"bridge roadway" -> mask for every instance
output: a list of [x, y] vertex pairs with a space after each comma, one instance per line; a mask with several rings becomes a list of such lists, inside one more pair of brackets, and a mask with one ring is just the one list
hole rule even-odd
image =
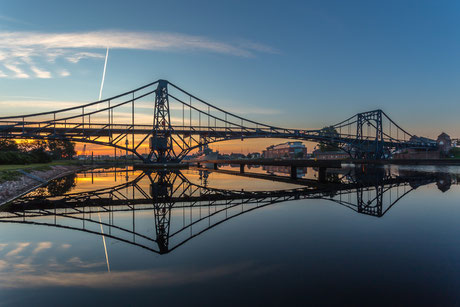
[[[91, 138], [111, 137], [115, 135], [119, 136], [132, 135], [132, 134], [148, 136], [152, 135], [153, 125], [134, 125], [87, 123], [59, 122], [54, 123], [42, 122], [13, 122], [0, 120], [0, 137], [5, 138], [44, 139], [59, 139], [64, 138], [76, 141], [106, 145], [106, 142], [102, 142]], [[172, 126], [171, 132], [172, 136], [184, 136], [197, 135], [212, 140], [206, 142], [207, 144], [224, 140], [251, 138], [274, 138], [291, 139], [329, 143], [334, 142], [338, 144], [352, 144], [356, 142], [356, 136], [352, 134], [338, 134], [337, 136], [325, 135], [319, 130], [305, 130], [276, 128], [226, 127], [200, 126], [197, 127], [184, 126]], [[386, 147], [393, 147], [398, 146], [399, 148], [412, 147], [418, 147], [420, 144], [407, 141], [402, 142], [390, 139], [382, 141], [382, 145]], [[364, 136], [359, 142], [364, 143], [368, 142], [370, 146], [374, 146], [374, 137]], [[126, 148], [121, 145], [111, 144], [111, 146], [122, 148], [131, 151], [130, 148]], [[193, 147], [200, 146], [199, 144]]]
[[299, 178], [293, 179], [289, 177], [285, 176], [281, 176], [272, 174], [256, 173], [252, 172], [246, 172], [240, 173], [242, 172], [232, 170], [224, 169], [211, 169], [203, 167], [190, 167], [194, 169], [201, 171], [207, 171], [230, 175], [239, 176], [257, 179], [261, 179], [275, 182], [279, 182], [292, 184], [301, 186], [314, 187], [324, 187], [332, 183], [324, 182], [320, 182], [319, 180], [313, 179]]
[[326, 168], [341, 168], [343, 164], [368, 165], [422, 165], [439, 166], [443, 165], [448, 166], [453, 166], [460, 165], [460, 159], [402, 159], [360, 160], [355, 159], [335, 160], [323, 160], [301, 159], [236, 159], [232, 160], [224, 159], [220, 159], [216, 160], [191, 160], [188, 162], [196, 163], [199, 167], [204, 164], [213, 164], [213, 169], [217, 170], [219, 165], [240, 165], [240, 174], [246, 173], [244, 167], [247, 165], [274, 166], [285, 166], [290, 168], [290, 179], [297, 180], [297, 167], [313, 167], [319, 169], [319, 181], [322, 182], [325, 180]]
[[386, 160], [342, 160], [342, 163], [350, 163], [360, 165], [358, 164], [367, 165], [420, 165], [439, 166], [443, 165], [447, 166], [451, 166], [460, 165], [460, 159], [390, 159]]
[[290, 167], [290, 179], [297, 179], [297, 167], [312, 167], [319, 168], [319, 181], [325, 181], [326, 169], [329, 168], [341, 168], [341, 160], [323, 160], [301, 159], [234, 159], [230, 160], [220, 159], [218, 160], [205, 160], [201, 161], [195, 160], [190, 160], [190, 162], [195, 162], [199, 166], [202, 164], [213, 164], [213, 168], [217, 170], [219, 164], [228, 165], [240, 165], [240, 173], [244, 173], [244, 167], [247, 165], [278, 166], [283, 166]]

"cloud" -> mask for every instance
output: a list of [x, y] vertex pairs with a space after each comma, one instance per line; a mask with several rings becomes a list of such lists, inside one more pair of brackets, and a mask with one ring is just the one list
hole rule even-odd
[[35, 66], [30, 66], [31, 70], [35, 73], [36, 77], [41, 78], [51, 78], [51, 73], [47, 71], [39, 69], [39, 68]]
[[25, 108], [29, 108], [33, 107], [36, 111], [43, 111], [56, 109], [57, 104], [61, 108], [65, 108], [79, 106], [88, 102], [65, 101], [51, 100], [42, 99], [31, 97], [27, 99], [29, 97], [23, 97], [26, 99], [16, 99], [6, 100], [0, 101], [0, 107], [5, 107], [6, 112], [6, 108], [10, 108], [14, 107], [18, 108], [21, 107]]
[[[234, 55], [239, 56], [252, 56], [254, 51], [275, 52], [275, 50], [267, 46], [250, 42], [244, 42], [237, 44], [226, 43], [213, 40], [200, 36], [187, 35], [176, 33], [154, 32], [136, 32], [114, 31], [95, 31], [91, 32], [57, 33], [23, 32], [0, 32], [0, 45], [4, 47], [25, 48], [65, 49], [69, 48], [82, 49], [104, 49], [109, 46], [112, 49], [129, 49], [152, 50], [200, 50]], [[91, 53], [79, 53], [84, 56], [91, 55]]]
[[74, 54], [67, 57], [66, 58], [69, 62], [74, 63], [78, 63], [81, 59], [92, 58], [101, 58], [99, 59], [105, 58], [105, 56], [101, 54], [90, 52], [80, 52], [75, 54]]
[[[0, 273], [0, 285], [2, 288], [59, 287], [83, 287], [99, 289], [114, 288], [134, 288], [140, 285], [145, 285], [161, 287], [172, 285], [177, 285], [188, 284], [222, 278], [228, 278], [229, 276], [241, 274], [242, 271], [246, 274], [259, 274], [267, 270], [256, 266], [251, 263], [237, 263], [235, 264], [198, 269], [183, 270], [177, 269], [173, 270], [161, 269], [137, 271], [112, 271], [111, 273], [101, 272], [65, 272], [53, 271], [54, 267], [49, 265], [39, 269], [38, 266], [32, 266], [36, 270], [31, 274], [29, 269], [31, 265], [20, 266], [14, 265], [14, 272], [4, 272]], [[60, 269], [59, 265], [56, 269]]]
[[[35, 77], [42, 78], [50, 78], [52, 73], [38, 68], [33, 64], [37, 58], [53, 64], [60, 57], [70, 63], [77, 63], [83, 59], [104, 59], [104, 52], [98, 53], [97, 50], [109, 48], [114, 49], [147, 50], [152, 51], [182, 51], [209, 52], [242, 57], [252, 57], [259, 53], [278, 53], [272, 47], [250, 41], [228, 42], [223, 42], [205, 37], [177, 33], [159, 32], [98, 31], [82, 32], [54, 33], [32, 32], [20, 32], [2, 31], [0, 35], [0, 59], [5, 67], [15, 73], [9, 77], [22, 78], [30, 77], [20, 66], [24, 65], [33, 72]], [[13, 65], [15, 70], [10, 69], [11, 65]]]
[[7, 257], [15, 256], [21, 253], [24, 249], [30, 245], [30, 243], [28, 242], [23, 242], [21, 243], [17, 243], [16, 245], [17, 247], [6, 254], [6, 258]]
[[104, 265], [107, 263], [103, 262], [83, 262], [80, 258], [75, 256], [75, 257], [70, 258], [67, 262], [75, 267], [82, 268], [94, 268], [106, 266]]
[[61, 69], [58, 73], [61, 77], [65, 77], [70, 76], [70, 72], [64, 69], [62, 71]]
[[50, 242], [40, 242], [36, 245], [38, 246], [32, 251], [32, 254], [38, 254], [40, 251], [51, 248], [52, 247], [52, 243]]
[[29, 75], [25, 73], [24, 72], [24, 71], [17, 66], [12, 64], [4, 64], [5, 67], [16, 74], [13, 76], [16, 78], [29, 78]]
[[18, 19], [3, 15], [0, 15], [0, 21], [2, 21], [10, 23], [14, 23], [28, 25], [32, 25], [32, 24]]

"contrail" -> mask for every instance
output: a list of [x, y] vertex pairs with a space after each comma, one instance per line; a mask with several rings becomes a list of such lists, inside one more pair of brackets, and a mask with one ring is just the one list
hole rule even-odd
[[103, 87], [105, 78], [107, 62], [109, 50], [109, 47], [107, 47], [106, 55], [105, 60], [102, 79], [100, 90], [99, 97], [98, 101], [99, 100], [101, 100]]
[[103, 228], [100, 214], [98, 209], [98, 213], [100, 225], [103, 241], [104, 248], [105, 252], [107, 267], [109, 274], [110, 272], [110, 266], [109, 262], [107, 249], [106, 244]]
[[[105, 252], [107, 267], [109, 274], [110, 272], [110, 267], [108, 255], [104, 233], [100, 214], [98, 210], [98, 213], [100, 224], [103, 242]], [[109, 51], [109, 47], [107, 47], [106, 55], [105, 60], [102, 79], [100, 90], [99, 97], [98, 101], [99, 100], [101, 100], [103, 87], [105, 78], [107, 63], [108, 55]], [[97, 105], [98, 107], [100, 106], [98, 105]]]

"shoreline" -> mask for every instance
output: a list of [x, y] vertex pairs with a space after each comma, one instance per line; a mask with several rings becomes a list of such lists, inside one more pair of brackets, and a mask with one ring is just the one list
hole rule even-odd
[[88, 166], [74, 165], [56, 165], [52, 166], [51, 165], [49, 170], [33, 170], [20, 176], [16, 179], [7, 181], [0, 183], [0, 207], [32, 191], [42, 186], [46, 185], [51, 181], [84, 169], [88, 168]]

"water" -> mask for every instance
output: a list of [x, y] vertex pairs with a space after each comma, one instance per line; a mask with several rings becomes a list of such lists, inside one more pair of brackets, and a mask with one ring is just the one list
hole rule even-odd
[[[59, 179], [46, 187], [33, 192], [0, 212], [0, 296], [2, 305], [137, 305], [279, 305], [458, 305], [460, 280], [460, 188], [457, 184], [460, 168], [400, 168], [373, 169], [350, 168], [327, 176], [331, 183], [308, 187], [286, 183], [189, 169], [178, 173], [146, 173], [130, 170], [100, 169]], [[307, 169], [308, 176], [314, 178], [314, 170]]]

